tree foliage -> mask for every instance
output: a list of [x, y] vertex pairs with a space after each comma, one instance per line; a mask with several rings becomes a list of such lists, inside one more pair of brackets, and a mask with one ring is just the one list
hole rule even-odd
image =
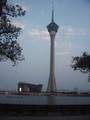
[[83, 56], [78, 57], [80, 56], [73, 57], [72, 64], [73, 65], [71, 65], [74, 70], [79, 70], [84, 73], [88, 73], [89, 74], [88, 79], [90, 82], [90, 55], [87, 53], [85, 52], [81, 55]]
[[12, 22], [10, 18], [12, 17], [14, 18], [20, 16], [24, 16], [25, 14], [25, 10], [23, 10], [23, 8], [19, 5], [15, 5], [9, 4], [9, 1], [5, 0], [0, 0], [0, 61], [9, 59], [14, 62], [15, 65], [18, 61], [24, 60], [23, 59], [23, 55], [20, 53], [22, 53], [22, 49], [19, 44], [16, 40], [20, 34], [21, 29], [20, 27], [16, 27], [16, 26], [12, 24]]

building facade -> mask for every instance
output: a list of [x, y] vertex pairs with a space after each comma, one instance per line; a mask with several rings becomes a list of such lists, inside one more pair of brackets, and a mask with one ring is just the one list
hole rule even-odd
[[38, 85], [28, 83], [20, 82], [18, 84], [18, 92], [41, 92], [42, 88], [42, 84], [38, 84]]

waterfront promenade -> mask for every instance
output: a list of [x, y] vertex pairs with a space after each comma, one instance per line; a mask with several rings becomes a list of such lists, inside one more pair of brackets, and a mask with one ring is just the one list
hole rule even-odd
[[0, 120], [90, 120], [90, 115], [85, 116], [81, 115], [77, 116], [17, 116], [19, 117], [13, 116], [8, 116], [0, 117]]
[[53, 116], [51, 115], [58, 116], [64, 116], [69, 115], [67, 116], [74, 115], [72, 116], [81, 115], [90, 115], [90, 96], [80, 96], [72, 95], [74, 96], [63, 95], [59, 96], [53, 95], [31, 95], [15, 94], [0, 94], [0, 114], [1, 116], [8, 115], [21, 115], [36, 116], [40, 115], [41, 116]]

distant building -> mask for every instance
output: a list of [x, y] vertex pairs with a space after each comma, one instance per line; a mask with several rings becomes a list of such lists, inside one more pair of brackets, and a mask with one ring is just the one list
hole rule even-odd
[[18, 92], [41, 92], [42, 88], [42, 84], [38, 84], [38, 85], [28, 83], [20, 82], [18, 84]]

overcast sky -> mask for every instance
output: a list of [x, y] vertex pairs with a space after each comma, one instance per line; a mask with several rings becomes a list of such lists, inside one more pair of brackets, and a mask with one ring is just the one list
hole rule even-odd
[[[0, 62], [0, 89], [11, 90], [15, 90], [17, 87], [17, 83], [20, 81], [38, 84], [43, 84], [43, 89], [46, 90], [47, 85], [49, 76], [50, 52], [50, 39], [46, 27], [51, 21], [51, 8], [52, 4], [51, 0], [11, 0], [12, 3], [17, 4], [21, 4], [22, 7], [27, 11], [25, 16], [23, 17], [19, 17], [15, 19], [12, 19], [13, 23], [18, 26], [22, 27], [22, 31], [18, 40], [23, 49], [23, 54], [25, 58], [25, 60], [16, 66], [12, 68], [12, 61]], [[90, 90], [90, 84], [88, 81], [88, 74], [84, 74], [79, 71], [75, 71], [70, 67], [72, 59], [72, 56], [80, 56], [85, 51], [89, 53], [90, 53], [90, 1], [88, 0], [54, 0], [55, 16], [55, 22], [59, 25], [59, 29], [57, 35], [56, 34], [55, 47], [55, 59], [56, 69], [55, 67], [57, 89], [68, 89], [73, 90], [71, 89], [77, 88], [80, 90]]]

